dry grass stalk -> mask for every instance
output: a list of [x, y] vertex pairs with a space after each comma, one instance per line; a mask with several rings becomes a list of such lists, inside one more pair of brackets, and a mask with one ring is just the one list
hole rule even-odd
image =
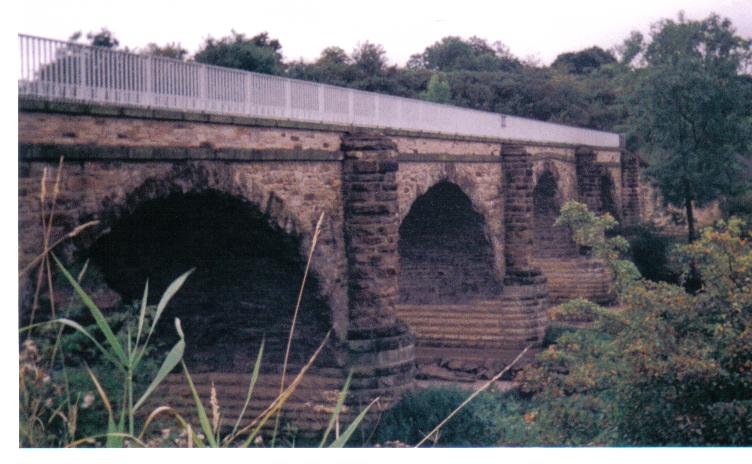
[[219, 429], [220, 421], [220, 408], [216, 390], [213, 380], [211, 384], [210, 398], [210, 402], [212, 413], [212, 426], [215, 433]]
[[[40, 217], [43, 243], [42, 252], [30, 261], [19, 273], [19, 278], [38, 265], [36, 279], [35, 288], [30, 317], [30, 326], [34, 323], [39, 304], [42, 286], [45, 279], [48, 289], [51, 317], [56, 318], [56, 311], [51, 262], [49, 255], [50, 251], [65, 240], [77, 236], [84, 230], [98, 223], [98, 221], [90, 221], [75, 228], [52, 243], [51, 237], [56, 205], [60, 194], [63, 168], [64, 157], [60, 157], [50, 198], [48, 200], [48, 168], [43, 169], [42, 178], [40, 182], [40, 193], [39, 197], [40, 209]], [[31, 330], [27, 335], [31, 337]]]
[[525, 349], [520, 352], [514, 360], [501, 371], [487, 382], [475, 391], [443, 420], [414, 447], [418, 448], [435, 435], [434, 442], [437, 442], [439, 430], [453, 417], [471, 401], [482, 392], [489, 388], [492, 384], [498, 380], [516, 364], [526, 353], [533, 345], [528, 345]]
[[[310, 268], [310, 266], [320, 233], [324, 217], [323, 211], [320, 215], [316, 225], [314, 231], [303, 276], [299, 290], [287, 343], [285, 353], [280, 383], [280, 396], [285, 389], [286, 372], [287, 370], [293, 337], [306, 282]], [[275, 421], [274, 435], [276, 438], [276, 433], [279, 423], [279, 415]], [[273, 438], [272, 444], [275, 442]]]

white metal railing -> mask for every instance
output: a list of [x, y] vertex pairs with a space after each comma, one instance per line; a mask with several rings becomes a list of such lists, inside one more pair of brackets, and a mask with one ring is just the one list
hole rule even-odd
[[159, 57], [148, 56], [19, 34], [20, 60], [19, 96], [32, 96], [46, 99], [118, 104], [179, 110], [381, 128], [390, 128], [527, 141], [575, 144], [612, 147], [619, 147], [619, 134], [562, 125], [375, 93]]

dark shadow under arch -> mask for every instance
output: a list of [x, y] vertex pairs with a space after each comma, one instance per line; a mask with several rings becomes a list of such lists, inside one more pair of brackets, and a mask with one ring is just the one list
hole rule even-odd
[[609, 173], [602, 173], [599, 184], [600, 188], [599, 196], [600, 202], [600, 213], [610, 213], [615, 219], [619, 220], [619, 216], [615, 200], [616, 192], [614, 181]]
[[399, 242], [400, 264], [400, 302], [408, 304], [453, 303], [464, 303], [476, 299], [489, 298], [497, 294], [500, 287], [495, 278], [492, 248], [483, 231], [484, 219], [480, 214], [474, 211], [470, 200], [457, 185], [443, 181], [432, 187], [415, 201], [400, 227]]
[[[266, 364], [281, 360], [303, 271], [299, 240], [270, 225], [269, 219], [255, 206], [230, 195], [211, 190], [198, 193], [173, 193], [163, 198], [144, 201], [112, 225], [111, 231], [98, 239], [89, 250], [92, 261], [100, 268], [108, 285], [118, 292], [126, 302], [140, 298], [147, 277], [150, 283], [150, 303], [154, 304], [170, 282], [188, 269], [195, 267], [195, 271], [170, 305], [160, 330], [166, 338], [175, 333], [172, 322], [176, 316], [181, 319], [187, 342], [186, 359], [198, 370], [231, 371], [248, 372], [262, 337], [266, 337]], [[314, 276], [309, 275], [301, 311], [302, 317], [297, 328], [293, 362], [303, 362], [323, 338], [328, 326], [329, 309], [318, 295], [318, 285]]]
[[541, 258], [567, 257], [576, 255], [576, 247], [571, 237], [570, 231], [565, 227], [554, 225], [559, 215], [563, 200], [554, 173], [550, 170], [546, 169], [539, 177], [533, 191], [534, 235], [534, 256]]

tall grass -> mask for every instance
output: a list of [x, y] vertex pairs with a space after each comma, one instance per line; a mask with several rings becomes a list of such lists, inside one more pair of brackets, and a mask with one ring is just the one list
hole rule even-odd
[[[170, 301], [187, 280], [193, 269], [181, 275], [168, 286], [155, 308], [148, 307], [149, 284], [147, 280], [136, 320], [127, 320], [125, 337], [118, 337], [102, 311], [80, 285], [86, 266], [75, 279], [52, 251], [57, 245], [97, 223], [93, 221], [79, 226], [55, 241], [51, 240], [52, 225], [61, 184], [63, 161], [61, 157], [52, 191], [51, 204], [48, 209], [47, 169], [43, 171], [40, 193], [43, 251], [20, 270], [20, 277], [36, 268], [36, 284], [29, 325], [19, 330], [30, 338], [35, 327], [58, 325], [50, 362], [52, 368], [64, 328], [70, 328], [82, 335], [93, 345], [107, 363], [123, 376], [119, 392], [107, 391], [94, 369], [84, 366], [107, 414], [106, 432], [81, 438], [75, 436], [79, 397], [71, 405], [68, 381], [64, 379], [69, 414], [63, 414], [59, 408], [51, 413], [51, 418], [60, 417], [67, 426], [65, 439], [56, 443], [72, 447], [95, 443], [103, 438], [106, 447], [119, 447], [127, 445], [148, 446], [145, 438], [150, 426], [160, 417], [169, 416], [185, 431], [188, 446], [251, 446], [271, 418], [276, 418], [272, 440], [273, 445], [278, 431], [280, 413], [329, 340], [330, 334], [326, 335], [316, 351], [288, 386], [286, 380], [289, 355], [312, 258], [320, 233], [324, 215], [320, 216], [315, 228], [302, 282], [296, 303], [285, 353], [279, 394], [260, 415], [244, 426], [240, 427], [253, 395], [253, 391], [259, 375], [264, 349], [263, 340], [253, 369], [244, 405], [230, 433], [222, 438], [218, 398], [213, 384], [211, 394], [212, 418], [211, 423], [183, 358], [186, 344], [179, 318], [175, 318], [175, 330], [180, 338], [169, 351], [146, 388], [140, 391], [134, 379], [147, 355], [158, 324]], [[158, 406], [147, 415], [141, 411], [149, 398], [168, 375], [179, 365], [192, 394], [200, 432], [184, 417], [168, 405]], [[34, 363], [21, 363], [19, 375], [21, 392], [22, 433], [27, 435], [20, 441], [30, 446], [37, 445], [30, 430], [41, 423], [40, 404], [48, 399], [34, 397], [29, 381], [39, 377], [35, 354]], [[79, 298], [95, 323], [95, 333], [68, 317], [58, 317], [55, 308], [52, 261]], [[364, 409], [340, 436], [338, 429], [329, 446], [343, 446], [364, 418], [373, 403]], [[338, 423], [349, 386], [348, 376], [320, 445], [325, 447], [333, 424]], [[46, 276], [51, 320], [46, 322], [34, 322]], [[137, 434], [136, 425], [138, 416], [146, 417]]]

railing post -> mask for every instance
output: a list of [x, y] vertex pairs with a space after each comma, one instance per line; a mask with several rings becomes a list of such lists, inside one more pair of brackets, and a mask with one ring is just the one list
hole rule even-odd
[[251, 83], [250, 74], [247, 73], [243, 75], [244, 79], [244, 90], [245, 88], [244, 97], [244, 113], [247, 115], [251, 115]]
[[84, 99], [84, 94], [86, 90], [87, 85], [86, 76], [86, 64], [85, 62], [87, 53], [87, 49], [82, 46], [79, 49], [79, 90], [78, 95], [79, 99]]
[[285, 106], [285, 118], [292, 119], [292, 101], [291, 90], [291, 80], [284, 80]]
[[206, 111], [208, 110], [208, 68], [205, 64], [201, 66], [199, 74], [199, 84], [198, 88], [199, 92], [199, 109]]
[[145, 101], [148, 107], [154, 107], [156, 99], [154, 92], [153, 71], [153, 56], [149, 56], [146, 58], [145, 69], [146, 74], [145, 79]]
[[319, 120], [323, 122], [325, 121], [324, 112], [325, 114], [324, 93], [324, 89], [323, 85], [319, 84], [317, 85], [318, 95], [318, 104], [319, 116]]
[[354, 93], [353, 89], [348, 89], [348, 124], [353, 125], [354, 125], [355, 121], [354, 120]]

